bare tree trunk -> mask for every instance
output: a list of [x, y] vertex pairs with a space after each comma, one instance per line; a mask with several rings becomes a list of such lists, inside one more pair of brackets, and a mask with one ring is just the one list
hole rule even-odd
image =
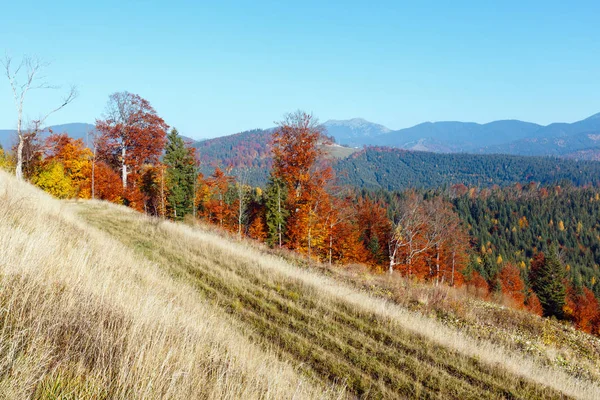
[[96, 135], [92, 133], [93, 137], [92, 139], [93, 141], [93, 155], [92, 162], [91, 191], [91, 195], [93, 201], [95, 198], [95, 166], [97, 154], [97, 146]]
[[439, 283], [440, 267], [440, 252], [439, 247], [436, 243], [435, 249], [436, 247], [436, 287]]
[[310, 260], [311, 254], [311, 228], [309, 228], [308, 231], [308, 257]]
[[277, 185], [278, 189], [278, 230], [279, 248], [283, 247], [282, 246], [282, 235], [281, 216], [282, 216], [281, 209], [281, 190], [279, 186], [280, 185]]
[[123, 144], [121, 151], [122, 175], [122, 180], [123, 188], [126, 189], [127, 187], [127, 175], [126, 156], [126, 149], [124, 145]]
[[331, 230], [332, 232], [333, 226], [334, 225], [330, 225], [329, 245], [329, 265], [331, 268], [332, 262], [332, 244], [333, 240]]
[[161, 169], [161, 213], [160, 211], [161, 217], [163, 217], [164, 218], [166, 214], [165, 202], [164, 187], [164, 169], [161, 165], [160, 171]]
[[15, 173], [18, 180], [23, 180], [23, 157], [24, 139], [22, 134], [21, 131], [20, 125], [21, 121], [19, 121], [18, 136], [19, 141], [17, 147], [17, 160]]
[[452, 271], [451, 282], [451, 286], [454, 286], [454, 282], [455, 266], [455, 251], [453, 251], [452, 254]]
[[92, 161], [92, 166], [91, 193], [92, 200], [96, 199], [95, 198], [95, 156], [96, 158], [95, 151], [94, 150], [94, 155]]
[[242, 236], [242, 226], [244, 210], [244, 197], [243, 188], [240, 183], [239, 185], [238, 183], [238, 240], [241, 240]]

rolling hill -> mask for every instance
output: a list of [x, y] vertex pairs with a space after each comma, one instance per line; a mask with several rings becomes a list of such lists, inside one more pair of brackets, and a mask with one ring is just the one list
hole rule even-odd
[[550, 320], [478, 300], [452, 288], [417, 285], [393, 275], [366, 277], [364, 273], [343, 268], [325, 268], [284, 252], [273, 252], [250, 241], [239, 241], [200, 225], [189, 226], [153, 219], [121, 206], [94, 201], [60, 202], [0, 171], [0, 271], [2, 316], [0, 323], [1, 352], [0, 396], [6, 398], [99, 398], [103, 399], [214, 398], [484, 398], [567, 398], [594, 399], [600, 392], [600, 340]]

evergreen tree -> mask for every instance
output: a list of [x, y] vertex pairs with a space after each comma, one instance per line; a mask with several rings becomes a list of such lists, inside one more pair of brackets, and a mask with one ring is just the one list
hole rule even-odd
[[542, 262], [535, 268], [535, 272], [531, 284], [542, 305], [544, 316], [555, 316], [562, 319], [564, 315], [563, 309], [566, 299], [565, 271], [558, 257], [556, 247], [552, 246], [549, 256], [544, 258]]
[[186, 147], [184, 142], [177, 130], [173, 128], [167, 137], [168, 141], [165, 150], [164, 163], [167, 167], [167, 172], [168, 202], [172, 218], [180, 220], [187, 214], [193, 212], [194, 188], [194, 184], [196, 177], [196, 170], [194, 157], [192, 152]]
[[289, 213], [285, 207], [287, 196], [287, 191], [285, 183], [279, 178], [271, 176], [266, 191], [265, 212], [267, 228], [267, 245], [272, 246], [278, 245], [280, 248], [284, 241], [286, 221]]

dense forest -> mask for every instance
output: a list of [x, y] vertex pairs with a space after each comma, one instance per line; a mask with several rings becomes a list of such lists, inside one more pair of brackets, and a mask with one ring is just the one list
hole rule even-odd
[[[369, 189], [401, 190], [409, 188], [435, 188], [460, 183], [477, 187], [508, 186], [518, 182], [524, 183], [532, 181], [548, 184], [559, 183], [564, 180], [578, 186], [598, 182], [600, 178], [600, 163], [587, 161], [569, 160], [550, 157], [534, 157], [501, 155], [445, 154], [376, 147], [369, 147], [345, 157], [334, 157], [333, 167], [340, 184]], [[230, 171], [232, 175], [238, 176], [243, 172], [248, 183], [254, 186], [266, 186], [272, 162], [270, 143], [272, 130], [253, 130], [229, 136], [194, 143], [200, 162], [201, 173], [208, 176], [213, 173], [216, 167]]]
[[238, 175], [243, 170], [249, 184], [256, 186], [265, 186], [267, 179], [268, 171], [271, 167], [272, 161], [269, 145], [271, 138], [272, 131], [256, 129], [228, 136], [192, 143], [193, 147], [197, 149], [198, 158], [200, 162], [200, 171], [207, 176], [212, 174], [217, 167], [230, 170], [233, 174]]
[[600, 298], [600, 285], [595, 285], [600, 278], [600, 190], [591, 188], [559, 187], [542, 187], [532, 184], [525, 186], [517, 185], [500, 190], [470, 190], [460, 194], [453, 190], [452, 202], [457, 212], [469, 228], [475, 252], [481, 257], [487, 257], [495, 263], [499, 260], [516, 263], [524, 268], [529, 265], [538, 252], [549, 253], [552, 246], [558, 246], [561, 260], [565, 265], [571, 279], [577, 286], [585, 285], [593, 290]]
[[409, 188], [436, 188], [461, 183], [468, 186], [489, 187], [496, 185], [505, 186], [520, 182], [536, 181], [545, 184], [558, 183], [564, 180], [578, 186], [600, 182], [600, 163], [588, 161], [577, 161], [546, 157], [531, 157], [504, 155], [442, 154], [434, 153], [409, 151], [397, 149], [369, 147], [337, 163], [335, 167], [341, 183], [369, 189], [403, 190]]

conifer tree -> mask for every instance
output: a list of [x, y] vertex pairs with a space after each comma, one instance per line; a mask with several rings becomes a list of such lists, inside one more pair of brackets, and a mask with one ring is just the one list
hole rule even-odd
[[196, 177], [196, 172], [194, 156], [186, 146], [183, 140], [179, 135], [177, 130], [173, 128], [167, 137], [167, 143], [165, 151], [164, 163], [167, 167], [167, 171], [168, 202], [170, 210], [170, 214], [172, 218], [180, 220], [186, 215], [193, 211], [194, 195], [194, 185]]
[[543, 308], [544, 316], [555, 316], [562, 319], [564, 316], [563, 308], [566, 300], [565, 271], [558, 257], [556, 247], [553, 246], [548, 257], [541, 257], [536, 259], [537, 264], [532, 265], [532, 270], [530, 274], [532, 286]]
[[281, 248], [284, 241], [286, 224], [288, 212], [285, 206], [287, 198], [287, 188], [283, 181], [279, 178], [271, 176], [266, 191], [265, 212], [267, 228], [267, 244], [271, 246], [277, 245]]

